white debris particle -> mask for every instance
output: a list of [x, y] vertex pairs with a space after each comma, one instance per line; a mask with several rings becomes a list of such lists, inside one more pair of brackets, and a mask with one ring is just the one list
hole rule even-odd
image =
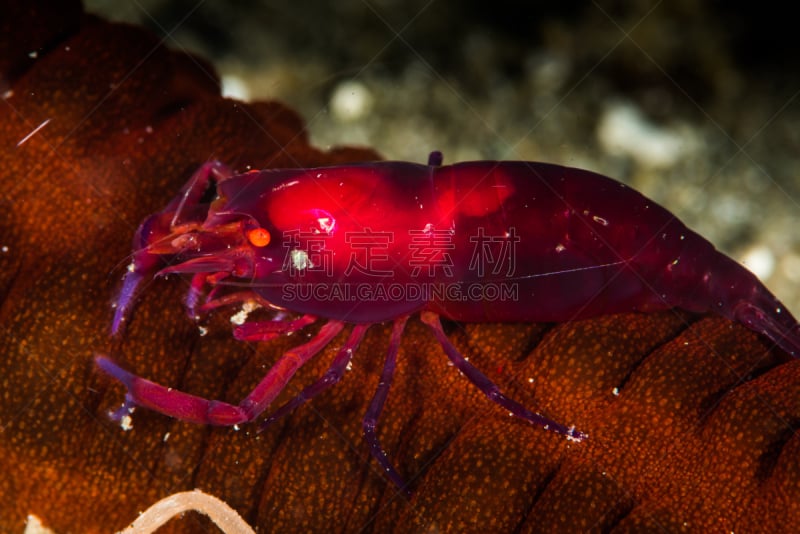
[[534, 378], [530, 377], [528, 378], [528, 382], [532, 384], [533, 382], [534, 384]]
[[38, 57], [38, 51], [35, 51], [35, 50], [28, 53], [28, 57], [35, 59]]
[[201, 337], [207, 335], [208, 331], [208, 329], [207, 328], [203, 326], [198, 326], [199, 334]]
[[33, 514], [29, 514], [26, 518], [26, 524], [24, 534], [54, 534], [54, 531], [44, 526], [40, 518]]
[[238, 424], [234, 424], [236, 425], [232, 425], [234, 426], [232, 427], [234, 431], [239, 431], [240, 429], [240, 428]]
[[346, 366], [346, 370], [348, 371], [352, 371], [353, 367], [352, 362], [348, 362]]
[[569, 441], [580, 442], [585, 438], [583, 437], [588, 437], [588, 434], [581, 436], [582, 435], [575, 436], [575, 426], [573, 425], [568, 428], [568, 433], [566, 436], [566, 440]]
[[134, 272], [135, 268], [134, 262], [131, 262], [127, 267], [127, 271], [130, 272]]
[[3, 253], [7, 253], [9, 251], [9, 247], [7, 246], [2, 246], [0, 249]]
[[25, 143], [49, 123], [52, 120], [49, 118], [47, 118], [19, 141], [16, 146], [19, 147]]
[[372, 108], [373, 98], [369, 90], [363, 83], [351, 80], [342, 83], [337, 86], [332, 95], [330, 102], [330, 107], [333, 117], [342, 122], [353, 121], [363, 118]]
[[618, 396], [619, 394], [619, 389], [616, 387], [615, 386], [612, 390], [612, 394], [615, 396]]
[[2, 94], [2, 99], [5, 100], [6, 100], [13, 96], [13, 90], [9, 89]]
[[170, 435], [170, 432], [166, 432], [163, 437], [163, 442], [165, 442], [169, 439]]
[[132, 430], [133, 426], [132, 417], [129, 415], [125, 415], [121, 417], [120, 422], [120, 427], [125, 431], [127, 431]]

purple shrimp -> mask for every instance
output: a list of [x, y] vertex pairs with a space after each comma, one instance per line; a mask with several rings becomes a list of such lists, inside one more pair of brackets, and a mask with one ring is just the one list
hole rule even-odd
[[321, 168], [253, 171], [237, 175], [218, 161], [203, 165], [164, 210], [145, 219], [134, 236], [134, 255], [116, 302], [111, 332], [120, 333], [144, 279], [176, 273], [193, 275], [185, 303], [191, 317], [223, 305], [258, 305], [277, 311], [273, 321], [248, 321], [233, 329], [239, 340], [264, 341], [299, 330], [319, 320], [326, 321], [312, 340], [285, 353], [239, 405], [189, 395], [138, 377], [101, 355], [96, 358], [98, 366], [127, 387], [125, 404], [115, 415], [118, 419], [139, 405], [194, 424], [234, 425], [255, 420], [272, 403], [298, 369], [334, 339], [349, 322], [355, 326], [325, 375], [267, 418], [262, 427], [339, 381], [370, 324], [394, 321], [381, 379], [362, 425], [372, 454], [399, 488], [408, 488], [380, 446], [375, 428], [391, 384], [403, 329], [410, 315], [419, 312], [453, 364], [488, 397], [522, 419], [580, 442], [588, 435], [535, 413], [509, 398], [452, 346], [441, 326], [440, 317], [467, 322], [562, 322], [612, 313], [680, 308], [694, 312], [715, 312], [761, 333], [792, 355], [800, 354], [800, 328], [791, 313], [750, 272], [719, 251], [662, 207], [619, 182], [588, 171], [542, 163], [478, 161], [443, 166], [441, 153], [433, 152], [427, 165], [402, 162], [377, 162]]

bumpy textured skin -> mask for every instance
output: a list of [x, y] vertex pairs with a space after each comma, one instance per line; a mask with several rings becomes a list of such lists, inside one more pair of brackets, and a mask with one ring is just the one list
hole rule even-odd
[[[156, 46], [158, 40], [145, 32], [82, 17], [76, 6], [50, 24], [41, 17], [54, 7], [29, 2], [0, 21], [0, 33], [2, 76], [16, 95], [0, 107], [0, 143], [10, 148], [49, 116], [49, 125], [19, 149], [0, 150], [0, 244], [9, 247], [0, 257], [0, 532], [22, 532], [26, 515], [33, 512], [57, 532], [109, 533], [125, 527], [142, 509], [173, 492], [197, 487], [228, 502], [261, 531], [512, 531], [604, 530], [609, 531], [792, 531], [800, 528], [800, 434], [800, 364], [768, 350], [761, 336], [721, 318], [656, 313], [615, 315], [557, 325], [474, 324], [451, 334], [458, 347], [514, 397], [575, 422], [593, 435], [579, 450], [557, 437], [506, 416], [449, 367], [426, 328], [414, 320], [408, 326], [382, 427], [383, 441], [405, 473], [415, 474], [415, 498], [410, 502], [396, 497], [396, 489], [370, 464], [356, 416], [366, 410], [381, 364], [370, 356], [358, 360], [338, 388], [261, 434], [180, 423], [154, 413], [140, 412], [133, 430], [123, 434], [105, 415], [119, 404], [120, 387], [96, 371], [91, 355], [97, 350], [111, 351], [140, 373], [213, 397], [241, 398], [279, 354], [297, 340], [281, 339], [254, 348], [231, 338], [227, 318], [218, 313], [204, 338], [185, 317], [181, 300], [187, 287], [178, 281], [154, 281], [123, 340], [108, 340], [109, 296], [120, 280], [115, 268], [130, 250], [129, 237], [144, 216], [161, 208], [208, 154], [240, 166], [311, 167], [374, 158], [375, 154], [349, 151], [326, 154], [307, 146], [298, 116], [277, 104], [244, 105], [226, 101], [195, 63]], [[374, 327], [358, 350], [365, 354], [383, 354], [390, 329]], [[169, 523], [162, 532], [198, 532], [212, 529], [194, 514]], [[305, 384], [319, 376], [329, 364], [332, 348], [295, 378]], [[46, 48], [32, 61], [29, 40], [34, 34]], [[126, 82], [103, 103], [110, 82]]]

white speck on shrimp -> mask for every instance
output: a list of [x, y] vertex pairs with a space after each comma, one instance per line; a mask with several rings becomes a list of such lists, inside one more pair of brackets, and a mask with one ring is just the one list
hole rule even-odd
[[246, 321], [249, 314], [253, 311], [259, 308], [260, 306], [257, 302], [250, 300], [243, 303], [241, 309], [229, 319], [231, 323], [237, 325], [242, 325]]
[[319, 217], [317, 220], [322, 231], [327, 234], [331, 234], [335, 228], [336, 222], [332, 217]]
[[313, 268], [314, 264], [310, 260], [306, 251], [295, 249], [291, 250], [291, 256], [292, 262], [294, 267], [299, 270], [303, 270], [307, 268]]
[[208, 331], [208, 329], [207, 328], [203, 326], [199, 326], [198, 328], [199, 334], [201, 337], [207, 335]]
[[163, 437], [162, 441], [165, 442], [169, 439], [170, 435], [170, 432], [166, 432]]
[[612, 390], [612, 394], [615, 396], [618, 396], [619, 394], [619, 389], [616, 387], [615, 386]]
[[134, 262], [131, 262], [126, 268], [128, 272], [134, 272], [135, 268]]
[[353, 367], [352, 362], [348, 362], [346, 366], [346, 370], [348, 371], [352, 371]]
[[2, 246], [1, 248], [0, 246], [0, 251], [2, 251], [4, 253], [8, 253], [9, 251], [9, 247], [7, 246]]

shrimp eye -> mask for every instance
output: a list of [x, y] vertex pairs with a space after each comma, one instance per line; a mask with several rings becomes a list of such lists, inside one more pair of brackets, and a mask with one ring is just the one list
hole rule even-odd
[[269, 244], [271, 237], [269, 232], [265, 229], [260, 227], [247, 231], [247, 238], [250, 243], [251, 244], [256, 247], [263, 247]]

